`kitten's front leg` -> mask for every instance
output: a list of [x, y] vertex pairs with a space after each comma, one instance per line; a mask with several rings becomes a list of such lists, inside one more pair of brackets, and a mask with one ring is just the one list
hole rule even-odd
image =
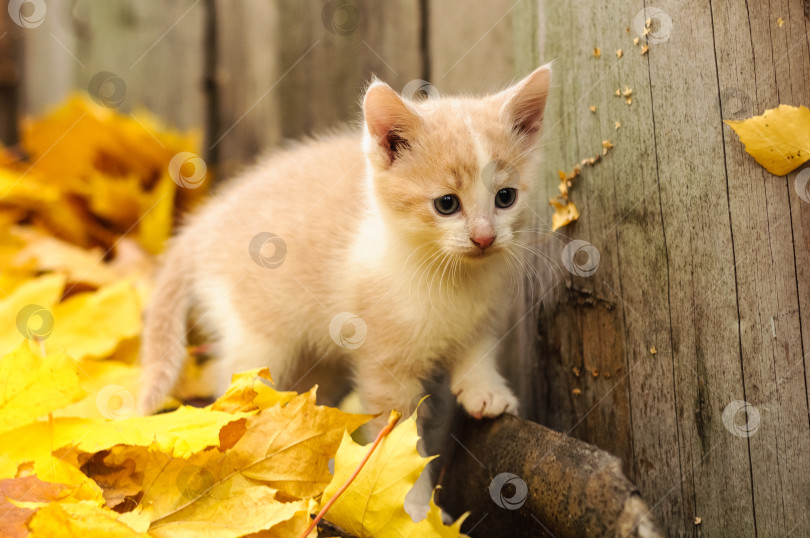
[[460, 404], [465, 408], [470, 415], [476, 418], [500, 416], [503, 412], [515, 414], [519, 405], [517, 399], [507, 385], [505, 380], [497, 370], [496, 357], [497, 340], [493, 338], [484, 338], [475, 345], [468, 349], [466, 354], [457, 362], [451, 366], [450, 377], [450, 388]]
[[420, 379], [396, 368], [397, 361], [381, 359], [379, 355], [364, 354], [356, 366], [356, 388], [360, 396], [366, 411], [370, 413], [383, 413], [378, 417], [369, 423], [369, 429], [375, 435], [388, 421], [389, 412], [393, 409], [398, 409], [406, 419], [414, 410], [417, 402], [425, 390]]

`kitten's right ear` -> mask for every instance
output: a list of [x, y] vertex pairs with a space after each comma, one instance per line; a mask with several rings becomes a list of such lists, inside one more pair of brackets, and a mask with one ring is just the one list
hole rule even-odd
[[363, 107], [365, 122], [368, 133], [381, 151], [387, 156], [389, 165], [393, 163], [399, 155], [410, 147], [409, 139], [414, 133], [415, 129], [419, 122], [418, 116], [391, 87], [381, 81], [374, 81], [367, 90], [364, 98]]

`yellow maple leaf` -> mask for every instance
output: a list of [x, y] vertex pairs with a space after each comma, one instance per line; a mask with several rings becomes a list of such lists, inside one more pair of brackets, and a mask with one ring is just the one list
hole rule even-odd
[[55, 353], [45, 357], [38, 356], [30, 350], [28, 342], [23, 342], [16, 350], [4, 356], [0, 362], [0, 378], [3, 382], [3, 389], [0, 393], [0, 432], [5, 432], [33, 421], [42, 415], [83, 398], [86, 393], [80, 388], [78, 372], [74, 361], [62, 353]]
[[91, 358], [102, 358], [111, 354], [122, 340], [138, 335], [141, 329], [141, 306], [137, 290], [130, 280], [121, 280], [93, 292], [88, 292], [75, 295], [53, 307], [54, 325], [53, 333], [46, 343], [50, 346], [57, 346], [63, 348], [75, 359]]
[[87, 393], [86, 397], [72, 404], [53, 411], [52, 415], [57, 417], [118, 418], [122, 415], [127, 415], [134, 410], [128, 407], [130, 396], [133, 400], [139, 389], [140, 367], [135, 364], [128, 364], [115, 360], [83, 360], [77, 362], [80, 386]]
[[[463, 518], [448, 526], [442, 523], [440, 509], [431, 501], [428, 517], [415, 524], [404, 509], [404, 498], [431, 459], [420, 456], [416, 447], [419, 438], [416, 426], [416, 412], [411, 417], [397, 426], [378, 446], [356, 478], [326, 514], [326, 519], [361, 537], [371, 536], [414, 537], [420, 536], [458, 537]], [[369, 447], [356, 444], [348, 434], [344, 434], [341, 444], [335, 457], [335, 475], [324, 491], [323, 500], [328, 501], [349, 478], [368, 452]]]
[[53, 328], [51, 308], [61, 297], [65, 282], [64, 275], [54, 274], [31, 279], [21, 284], [7, 297], [0, 301], [0, 354], [4, 354], [16, 348], [24, 338], [35, 339], [47, 338]]
[[34, 476], [27, 476], [18, 478], [0, 480], [0, 532], [0, 536], [8, 537], [27, 536], [28, 532], [26, 524], [41, 503], [53, 501], [63, 498], [67, 495], [68, 486], [45, 482]]
[[552, 217], [552, 232], [572, 222], [575, 221], [579, 218], [579, 213], [573, 202], [569, 201], [563, 203], [554, 198], [550, 200], [550, 204], [555, 208], [555, 212]]
[[[232, 423], [243, 423], [244, 415], [219, 412], [184, 406], [172, 412], [148, 417], [134, 417], [117, 420], [58, 417], [46, 422], [34, 422], [0, 434], [0, 441], [4, 454], [13, 465], [19, 465], [23, 463], [48, 461], [52, 457], [51, 452], [67, 447], [71, 448], [73, 457], [82, 452], [93, 454], [120, 444], [139, 446], [151, 446], [154, 442], [156, 449], [178, 458], [186, 458], [209, 447], [218, 447], [220, 443], [220, 431]], [[134, 401], [121, 392], [115, 396], [124, 400], [124, 406], [116, 409], [115, 414], [106, 411], [111, 418], [128, 416], [133, 410]], [[104, 409], [106, 402], [101, 401], [99, 405]]]
[[266, 384], [263, 380], [273, 383], [268, 368], [260, 368], [238, 373], [233, 375], [231, 384], [225, 393], [209, 407], [214, 410], [230, 412], [247, 412], [259, 409], [266, 409], [280, 403], [285, 404], [298, 395], [294, 392], [285, 392], [277, 391]]
[[29, 525], [31, 538], [51, 538], [55, 536], [103, 536], [107, 538], [126, 538], [139, 537], [148, 538], [147, 535], [138, 532], [122, 521], [120, 517], [116, 512], [99, 507], [89, 502], [79, 502], [75, 503], [52, 503], [38, 510], [31, 519]]
[[778, 108], [766, 110], [762, 115], [739, 121], [725, 121], [737, 134], [745, 146], [746, 151], [761, 165], [771, 173], [780, 176], [786, 175], [810, 159], [810, 109], [803, 106], [797, 107], [780, 104]]

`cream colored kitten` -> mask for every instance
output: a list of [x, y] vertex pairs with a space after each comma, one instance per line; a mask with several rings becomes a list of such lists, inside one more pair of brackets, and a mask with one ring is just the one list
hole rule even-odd
[[408, 414], [423, 391], [422, 381], [438, 369], [448, 370], [452, 391], [468, 413], [478, 417], [517, 411], [518, 402], [495, 366], [496, 346], [505, 332], [516, 259], [524, 249], [517, 234], [529, 227], [534, 187], [536, 152], [550, 79], [550, 66], [543, 66], [504, 92], [482, 98], [449, 97], [419, 101], [404, 99], [384, 83], [375, 80], [364, 94], [364, 132], [325, 136], [274, 154], [223, 187], [181, 230], [171, 243], [147, 312], [142, 351], [144, 382], [139, 404], [143, 413], [156, 410], [176, 383], [185, 355], [186, 335], [194, 323], [216, 343], [219, 371], [215, 393], [224, 392], [234, 372], [268, 365], [275, 381], [283, 388], [307, 389], [306, 382], [319, 381], [319, 396], [337, 398], [341, 389], [335, 371], [347, 368], [368, 411], [385, 413], [394, 407]]

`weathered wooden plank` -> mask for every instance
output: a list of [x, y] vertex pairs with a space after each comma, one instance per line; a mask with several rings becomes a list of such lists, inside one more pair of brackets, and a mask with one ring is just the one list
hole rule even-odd
[[[543, 9], [545, 55], [555, 58], [555, 84], [546, 121], [544, 178], [546, 199], [557, 194], [558, 169], [569, 173], [583, 159], [602, 155], [602, 140], [611, 140], [617, 146], [594, 167], [585, 167], [570, 194], [582, 213], [580, 221], [556, 234], [545, 245], [566, 282], [558, 295], [544, 305], [541, 320], [543, 347], [539, 360], [545, 363], [544, 372], [550, 380], [544, 384], [545, 400], [552, 406], [543, 413], [543, 422], [596, 444], [622, 458], [630, 474], [634, 473], [629, 391], [637, 373], [628, 371], [628, 360], [644, 353], [644, 341], [635, 334], [626, 334], [626, 324], [639, 330], [657, 315], [642, 315], [631, 293], [628, 304], [622, 301], [624, 266], [621, 255], [626, 245], [635, 242], [662, 242], [644, 221], [623, 222], [628, 210], [638, 204], [647, 209], [641, 185], [654, 185], [652, 157], [642, 145], [633, 148], [622, 141], [647, 128], [652, 132], [650, 121], [633, 121], [626, 105], [611, 94], [618, 85], [640, 78], [646, 80], [646, 70], [637, 58], [617, 58], [613, 51], [632, 43], [625, 30], [625, 13], [594, 2], [586, 7], [544, 2]], [[673, 448], [674, 433], [667, 429], [668, 443], [651, 438], [656, 455]], [[638, 482], [644, 494], [654, 500], [656, 491], [647, 480]], [[629, 281], [645, 278], [643, 270], [630, 270]], [[576, 244], [565, 248], [571, 240], [583, 241], [576, 256]], [[603, 49], [601, 58], [593, 57], [594, 46]], [[654, 266], [658, 252], [653, 252], [647, 263]], [[614, 122], [618, 120], [626, 125], [617, 133]], [[544, 208], [545, 222], [550, 222], [549, 211]], [[632, 180], [633, 189], [621, 188]], [[597, 264], [590, 272], [588, 262]], [[652, 406], [660, 417], [661, 409]]]
[[[10, 145], [16, 143], [18, 136], [18, 122], [19, 104], [18, 95], [20, 80], [19, 68], [21, 39], [20, 33], [22, 28], [13, 22], [10, 17], [4, 16], [0, 19], [0, 142], [5, 145]], [[2, 0], [0, 4], [0, 13], [8, 14], [8, 0]]]
[[398, 0], [382, 4], [369, 0], [351, 2], [332, 0], [322, 3], [285, 0], [279, 3], [280, 30], [276, 41], [281, 48], [280, 55], [279, 99], [284, 105], [281, 111], [282, 136], [293, 138], [359, 119], [359, 99], [367, 83], [376, 75], [400, 91], [408, 81], [421, 78], [420, 31], [419, 4], [417, 0]]
[[[701, 530], [710, 535], [751, 535], [754, 531], [754, 513], [751, 492], [750, 462], [747, 446], [724, 427], [722, 417], [725, 407], [744, 393], [740, 348], [737, 287], [734, 270], [735, 256], [729, 212], [728, 186], [724, 164], [723, 130], [717, 103], [718, 87], [710, 5], [667, 3], [665, 12], [647, 12], [645, 18], [656, 19], [650, 31], [664, 42], [650, 44], [649, 59], [651, 88], [638, 93], [640, 100], [651, 98], [655, 128], [655, 143], [669, 278], [672, 340], [678, 413], [678, 428], [684, 497], [684, 526], [689, 530], [695, 517], [702, 517]], [[674, 488], [680, 487], [676, 478], [669, 478]]]
[[[101, 81], [102, 72], [112, 73], [125, 83], [125, 92], [119, 105], [112, 102], [124, 112], [144, 107], [170, 125], [184, 129], [205, 127], [204, 60], [204, 26], [205, 4], [200, 0], [174, 0], [157, 3], [132, 1], [100, 2], [81, 0], [76, 3], [71, 15], [75, 17], [76, 43], [72, 52], [80, 66], [75, 75], [75, 86], [83, 89]], [[91, 93], [98, 91], [91, 87]], [[114, 91], [108, 86], [107, 91]]]
[[[754, 405], [746, 418], [741, 412], [731, 429], [741, 435], [733, 443], [744, 450], [746, 439], [750, 451], [757, 534], [767, 536], [810, 535], [810, 519], [805, 516], [810, 495], [810, 474], [794, 470], [810, 468], [810, 432], [803, 356], [797, 268], [807, 257], [807, 248], [794, 242], [795, 230], [805, 235], [810, 227], [793, 229], [791, 199], [796, 174], [783, 178], [773, 177], [747, 155], [729, 126], [724, 131], [730, 209], [734, 246], [745, 392], [738, 396]], [[802, 3], [785, 1], [772, 5], [756, 3], [747, 6], [723, 2], [712, 3], [721, 105], [724, 119], [737, 119], [761, 113], [782, 103], [797, 105], [810, 103], [810, 64]], [[778, 25], [779, 16], [787, 20], [785, 28]], [[791, 48], [799, 49], [800, 54], [791, 56]]]
[[279, 38], [281, 26], [277, 3], [258, 0], [238, 2], [217, 0], [213, 4], [216, 33], [216, 57], [214, 82], [217, 94], [215, 131], [209, 134], [208, 150], [215, 150], [219, 158], [220, 176], [227, 177], [249, 163], [260, 153], [278, 144], [281, 138], [281, 117], [278, 86], [282, 81]]
[[500, 0], [484, 2], [467, 2], [463, 0], [428, 1], [428, 42], [431, 68], [430, 81], [441, 93], [470, 92], [486, 93], [505, 87], [515, 76], [516, 72], [514, 60], [513, 31], [514, 12], [519, 9], [521, 2], [514, 0]]
[[46, 10], [40, 24], [20, 29], [20, 37], [22, 42], [20, 103], [22, 115], [41, 113], [60, 102], [74, 86], [76, 73], [82, 66], [75, 58], [76, 38], [76, 29], [72, 12], [72, 2], [65, 0], [55, 0], [46, 4]]

